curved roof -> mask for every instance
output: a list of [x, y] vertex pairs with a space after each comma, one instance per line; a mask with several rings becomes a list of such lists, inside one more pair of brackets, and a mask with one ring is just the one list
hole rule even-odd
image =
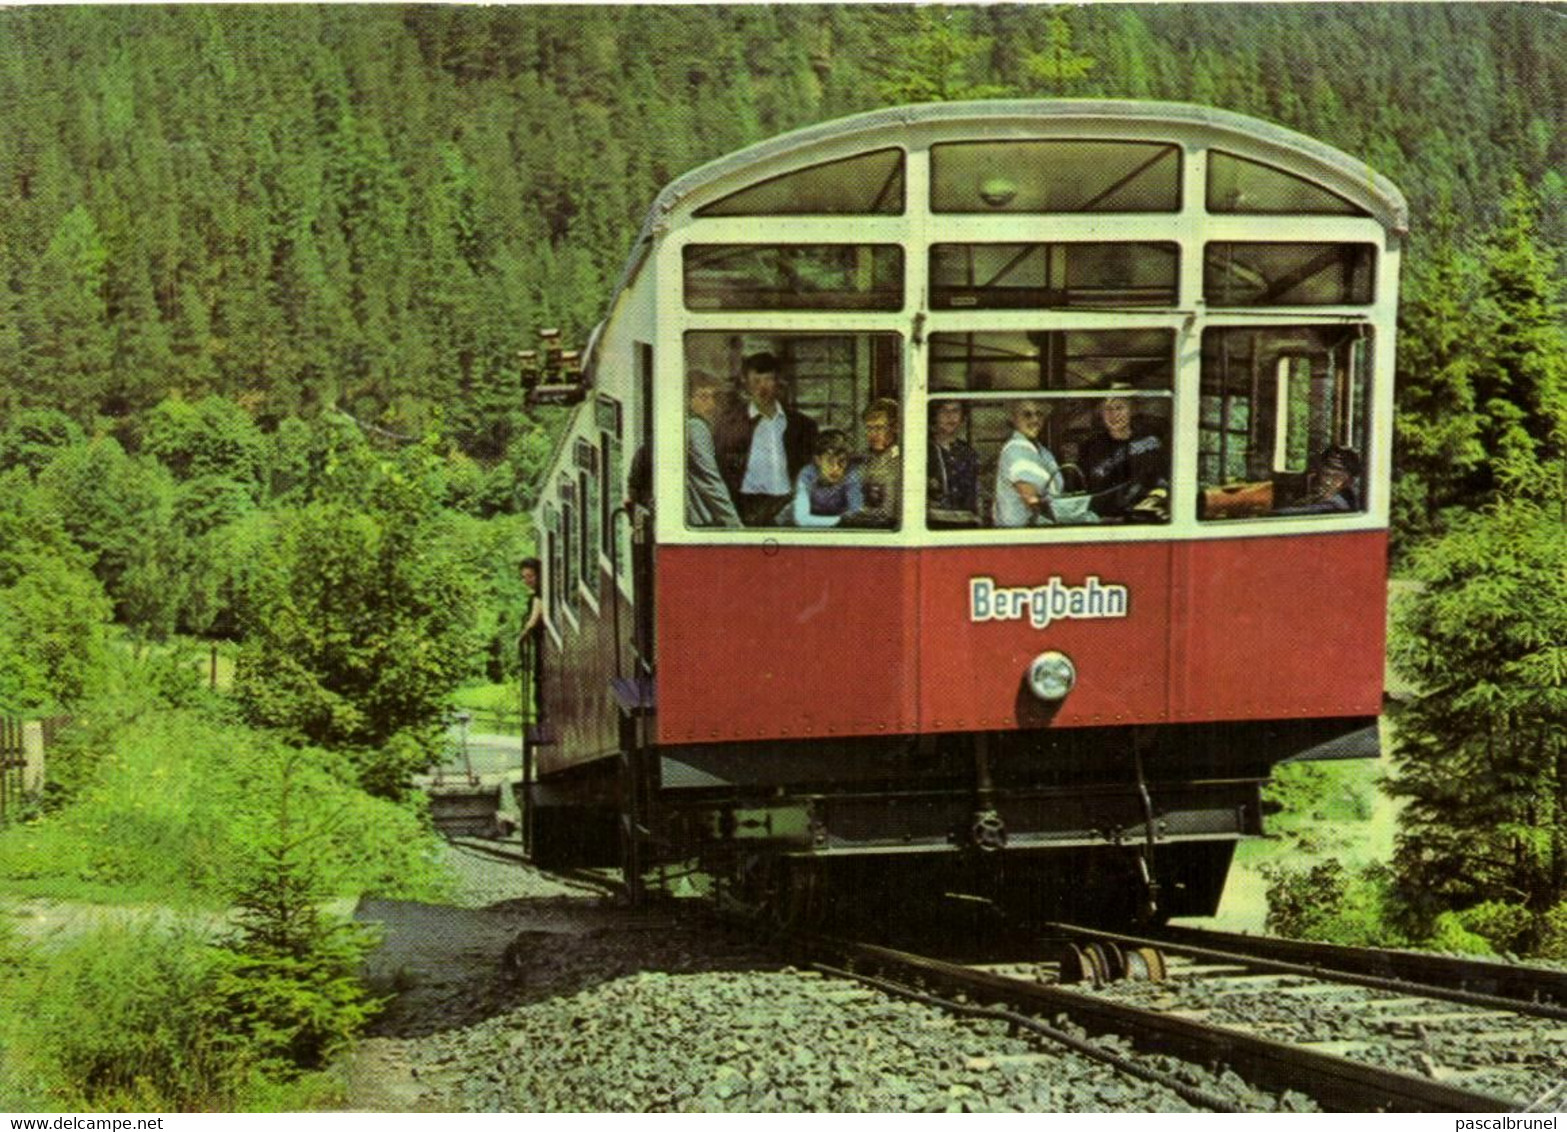
[[1267, 148], [1295, 164], [1331, 177], [1335, 187], [1391, 229], [1407, 231], [1408, 211], [1402, 192], [1363, 161], [1319, 141], [1279, 125], [1234, 112], [1186, 103], [1127, 100], [1050, 100], [997, 100], [930, 103], [880, 109], [795, 130], [731, 153], [684, 174], [666, 186], [653, 203], [644, 234], [700, 189], [760, 162], [815, 149], [828, 142], [838, 144], [860, 140], [866, 148], [890, 141], [885, 135], [928, 125], [981, 124], [988, 128], [1047, 129], [1051, 132], [1114, 121], [1199, 130], [1217, 142], [1227, 138], [1244, 148]]
[[828, 158], [828, 149], [871, 148], [892, 143], [908, 130], [926, 127], [945, 133], [967, 124], [1019, 134], [1040, 130], [1055, 134], [1117, 121], [1204, 135], [1211, 144], [1229, 145], [1249, 156], [1267, 155], [1297, 171], [1319, 177], [1336, 192], [1359, 205], [1390, 230], [1402, 234], [1408, 229], [1408, 206], [1399, 188], [1363, 161], [1329, 145], [1282, 126], [1242, 114], [1189, 103], [1101, 99], [1054, 99], [1046, 100], [989, 100], [928, 103], [879, 109], [802, 128], [737, 150], [688, 172], [668, 184], [653, 202], [615, 293], [627, 286], [650, 242], [670, 215], [680, 210], [692, 196], [705, 203], [706, 189], [756, 165], [800, 154], [802, 167]]

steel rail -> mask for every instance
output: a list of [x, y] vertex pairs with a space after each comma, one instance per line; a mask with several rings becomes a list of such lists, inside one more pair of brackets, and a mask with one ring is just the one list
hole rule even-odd
[[893, 995], [967, 1016], [1003, 1021], [1014, 1027], [1028, 1030], [1091, 1059], [1111, 1066], [1119, 1072], [1168, 1089], [1194, 1105], [1217, 1112], [1240, 1113], [1247, 1111], [1230, 1099], [1197, 1088], [1169, 1074], [1140, 1065], [1135, 1061], [1033, 1018], [1003, 1008], [973, 1005], [925, 993], [896, 982], [819, 963], [812, 966], [823, 973], [854, 980]]
[[1270, 958], [1359, 973], [1424, 982], [1435, 979], [1435, 985], [1450, 986], [1527, 1002], [1555, 1003], [1567, 1007], [1567, 972], [1498, 961], [1403, 950], [1384, 950], [1336, 944], [1242, 935], [1183, 927], [1165, 927], [1159, 933], [1173, 941], [1220, 948], [1243, 941], [1247, 949]]
[[811, 949], [834, 953], [838, 965], [854, 970], [869, 967], [981, 1002], [1004, 1002], [1029, 1011], [1063, 1013], [1091, 1032], [1121, 1034], [1138, 1044], [1198, 1061], [1226, 1065], [1257, 1088], [1306, 1092], [1326, 1109], [1346, 1111], [1514, 1112], [1521, 1108], [1516, 1102], [1235, 1030], [1119, 1003], [1095, 996], [1000, 975], [880, 946], [814, 937], [806, 942]]
[[[1413, 973], [1429, 971], [1444, 979], [1458, 979], [1477, 964], [1444, 956], [1429, 957], [1445, 961], [1426, 967], [1400, 962], [1406, 957], [1422, 958], [1414, 953], [1320, 945], [1291, 946], [1298, 942], [1173, 928], [1146, 937], [1059, 923], [1042, 925], [1043, 929], [1075, 937], [1137, 947], [1151, 947], [1192, 958], [1243, 965], [1259, 971], [1298, 975], [1403, 994], [1410, 994], [1484, 1008], [1567, 1021], [1567, 1007], [1553, 1002], [1469, 990], [1444, 982], [1425, 982], [1396, 974], [1401, 971]], [[1538, 984], [1524, 977], [1510, 984], [1537, 994], [1544, 988], [1567, 983], [1567, 974], [1539, 969], [1531, 969], [1543, 978]], [[1478, 965], [1504, 971], [1515, 970], [1493, 962]], [[1360, 972], [1380, 969], [1395, 974], [1369, 974]], [[1197, 943], [1198, 936], [1210, 942]]]

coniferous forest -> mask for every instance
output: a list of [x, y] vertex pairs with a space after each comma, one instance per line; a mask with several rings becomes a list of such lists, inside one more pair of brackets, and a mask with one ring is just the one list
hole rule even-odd
[[[513, 678], [521, 596], [514, 563], [532, 549], [526, 512], [558, 431], [560, 411], [522, 405], [517, 353], [558, 326], [579, 345], [601, 316], [636, 231], [657, 190], [699, 163], [792, 128], [894, 103], [987, 97], [1126, 97], [1204, 103], [1283, 124], [1365, 159], [1403, 189], [1412, 207], [1399, 341], [1394, 572], [1419, 585], [1400, 619], [1391, 652], [1403, 678], [1423, 695], [1400, 715], [1393, 788], [1404, 800], [1396, 858], [1360, 874], [1340, 868], [1275, 878], [1275, 927], [1356, 941], [1401, 941], [1567, 955], [1567, 19], [1558, 3], [550, 6], [32, 6], [0, 9], [0, 715], [69, 713], [87, 721], [66, 737], [40, 819], [56, 839], [31, 857], [0, 837], [0, 881], [70, 881], [157, 898], [188, 812], [163, 814], [167, 831], [78, 848], [73, 832], [121, 819], [120, 830], [163, 830], [151, 817], [129, 814], [114, 772], [165, 751], [241, 751], [188, 774], [280, 799], [333, 782], [395, 808], [438, 744], [454, 687]], [[317, 1062], [334, 1050], [364, 1005], [340, 988], [352, 964], [314, 938], [300, 946], [326, 960], [298, 1015], [337, 1020], [310, 1047]], [[272, 874], [200, 875], [206, 900], [264, 903], [269, 884], [313, 892], [369, 882], [296, 875], [300, 863], [275, 856]], [[411, 876], [411, 836], [345, 853], [380, 877]], [[164, 1092], [156, 1103], [225, 1106], [243, 1093]], [[254, 1018], [258, 1033], [288, 1031], [289, 1018]], [[236, 845], [289, 841], [252, 828]], [[266, 946], [242, 940], [239, 952], [266, 961]], [[55, 1093], [86, 1105], [126, 1098]]]
[[1142, 97], [1202, 102], [1278, 121], [1369, 160], [1409, 194], [1416, 219], [1412, 256], [1428, 255], [1445, 209], [1462, 237], [1496, 224], [1515, 177], [1535, 193], [1547, 243], [1566, 239], [1567, 26], [1551, 7], [1536, 5], [997, 7], [942, 16], [895, 7], [232, 7], [20, 9], [0, 13], [3, 230], [0, 411], [56, 407], [89, 429], [101, 418], [120, 424], [170, 396], [224, 395], [266, 428], [334, 405], [399, 433], [418, 433], [433, 421], [470, 456], [494, 461], [526, 425], [515, 418], [515, 354], [541, 325], [560, 325], [578, 342], [598, 318], [646, 207], [662, 184], [695, 165], [777, 132], [896, 101], [995, 94]]

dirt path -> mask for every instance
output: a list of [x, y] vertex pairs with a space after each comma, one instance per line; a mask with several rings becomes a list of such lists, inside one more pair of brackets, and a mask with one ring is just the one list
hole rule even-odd
[[421, 1111], [426, 1084], [417, 1074], [414, 1044], [431, 1036], [471, 1025], [504, 1011], [518, 1000], [519, 986], [514, 964], [508, 967], [507, 952], [518, 940], [548, 943], [554, 936], [591, 934], [622, 914], [594, 890], [539, 873], [516, 858], [512, 845], [448, 844], [447, 861], [459, 884], [453, 903], [440, 905], [370, 898], [360, 900], [353, 918], [381, 932], [381, 943], [367, 961], [367, 978], [377, 992], [390, 997], [386, 1008], [345, 1064], [346, 1108], [353, 1111]]

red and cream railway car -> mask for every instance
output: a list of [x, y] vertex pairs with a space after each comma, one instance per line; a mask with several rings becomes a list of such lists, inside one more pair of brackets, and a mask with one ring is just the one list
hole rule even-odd
[[1373, 754], [1382, 683], [1395, 305], [1407, 209], [1398, 190], [1361, 161], [1271, 123], [1192, 105], [1117, 100], [941, 103], [866, 113], [762, 142], [681, 177], [657, 199], [585, 363], [585, 396], [541, 496], [548, 622], [545, 722], [534, 731], [530, 834], [540, 860], [623, 863], [636, 878], [660, 863], [693, 860], [748, 899], [797, 912], [831, 892], [914, 894], [915, 887], [983, 893], [1033, 914], [1186, 915], [1214, 910], [1237, 839], [1260, 832], [1259, 785], [1281, 759]]

